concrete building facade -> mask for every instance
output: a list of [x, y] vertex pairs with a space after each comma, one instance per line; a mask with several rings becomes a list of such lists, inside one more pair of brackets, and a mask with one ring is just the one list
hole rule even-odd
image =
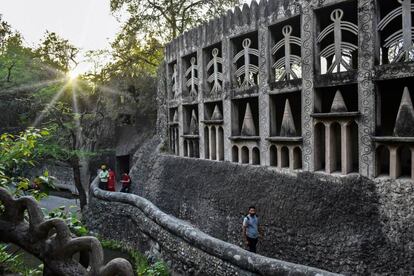
[[414, 111], [411, 98], [414, 92], [414, 58], [412, 16], [414, 5], [410, 0], [262, 0], [239, 8], [181, 35], [166, 46], [165, 57], [170, 151], [178, 156], [274, 167], [285, 170], [321, 171], [330, 174], [358, 173], [366, 177], [414, 178]]

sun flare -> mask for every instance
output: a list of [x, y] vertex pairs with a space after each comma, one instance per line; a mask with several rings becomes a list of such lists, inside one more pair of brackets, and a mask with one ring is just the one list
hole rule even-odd
[[73, 71], [69, 71], [68, 74], [68, 76], [69, 80], [73, 81], [77, 79], [79, 77], [80, 73], [74, 70]]

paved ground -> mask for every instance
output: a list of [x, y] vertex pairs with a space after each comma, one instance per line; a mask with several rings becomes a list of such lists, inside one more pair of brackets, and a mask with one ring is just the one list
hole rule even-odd
[[70, 206], [75, 206], [78, 208], [73, 208], [73, 211], [77, 211], [79, 208], [79, 200], [77, 199], [70, 199], [62, 197], [50, 195], [46, 198], [41, 200], [40, 203], [41, 208], [44, 208], [48, 210], [52, 210], [61, 206], [65, 206], [68, 210]]

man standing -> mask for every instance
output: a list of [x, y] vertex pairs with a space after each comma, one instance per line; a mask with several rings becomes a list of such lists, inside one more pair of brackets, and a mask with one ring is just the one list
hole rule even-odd
[[127, 172], [125, 172], [122, 176], [121, 180], [122, 186], [121, 192], [128, 193], [130, 192], [131, 180], [131, 179]]
[[243, 223], [243, 233], [244, 239], [249, 251], [252, 252], [256, 253], [256, 246], [258, 242], [259, 236], [259, 221], [257, 216], [256, 215], [256, 209], [254, 206], [250, 206], [248, 210], [248, 215], [244, 218]]

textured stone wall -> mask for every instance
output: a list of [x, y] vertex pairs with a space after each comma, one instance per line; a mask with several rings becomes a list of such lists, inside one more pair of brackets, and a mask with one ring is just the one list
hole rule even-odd
[[339, 273], [365, 275], [376, 273], [390, 275], [400, 274], [407, 275], [412, 274], [414, 267], [414, 212], [411, 207], [414, 200], [414, 189], [409, 180], [393, 181], [373, 181], [355, 174], [344, 177], [340, 177], [304, 172], [293, 174], [282, 173], [277, 170], [257, 166], [241, 165], [228, 162], [217, 162], [157, 154], [158, 138], [149, 142], [136, 153], [135, 157], [138, 161], [132, 171], [132, 178], [136, 193], [150, 200], [165, 212], [190, 222], [212, 236], [231, 243], [241, 245], [241, 227], [242, 217], [249, 205], [254, 204], [258, 209], [258, 213], [264, 226], [265, 236], [259, 245], [259, 253], [271, 257], [321, 268]]
[[314, 268], [304, 266], [268, 258], [251, 253], [236, 246], [222, 241], [207, 235], [186, 222], [166, 214], [161, 211], [154, 205], [146, 199], [131, 194], [115, 193], [103, 191], [97, 188], [97, 180], [92, 185], [90, 191], [90, 202], [86, 216], [88, 227], [93, 231], [107, 238], [119, 240], [134, 248], [144, 251], [148, 257], [160, 258], [167, 262], [173, 274], [180, 275], [328, 275], [337, 275], [332, 273]]

